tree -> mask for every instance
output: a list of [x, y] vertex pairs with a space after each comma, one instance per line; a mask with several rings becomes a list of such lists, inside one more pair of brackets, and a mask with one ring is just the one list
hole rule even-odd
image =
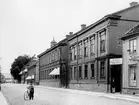
[[24, 70], [25, 65], [30, 61], [31, 61], [32, 57], [27, 56], [29, 55], [24, 55], [22, 56], [18, 56], [14, 61], [11, 66], [10, 72], [14, 79], [18, 80], [18, 82], [21, 82], [21, 76], [18, 74], [23, 70]]

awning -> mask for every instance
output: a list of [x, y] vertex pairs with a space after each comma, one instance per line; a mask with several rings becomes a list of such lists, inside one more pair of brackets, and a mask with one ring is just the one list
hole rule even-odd
[[31, 79], [34, 79], [34, 75], [33, 76], [32, 74]]
[[56, 68], [48, 75], [59, 75], [60, 73], [60, 69], [58, 68], [60, 67]]
[[25, 69], [24, 72], [27, 72], [27, 69]]
[[25, 79], [27, 80], [31, 79], [31, 76], [29, 76]]
[[19, 74], [21, 75], [23, 72], [22, 70]]

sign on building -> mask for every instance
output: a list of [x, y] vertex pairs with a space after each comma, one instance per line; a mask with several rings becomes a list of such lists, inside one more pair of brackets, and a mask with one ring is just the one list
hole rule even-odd
[[139, 56], [137, 55], [130, 55], [129, 58], [129, 60], [134, 61], [139, 61]]
[[122, 64], [122, 58], [112, 58], [114, 59], [110, 59], [110, 65], [117, 65]]

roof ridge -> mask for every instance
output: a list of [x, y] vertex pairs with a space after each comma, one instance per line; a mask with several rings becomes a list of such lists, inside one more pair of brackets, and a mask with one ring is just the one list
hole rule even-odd
[[120, 10], [116, 12], [110, 14], [112, 15], [116, 15], [120, 13], [129, 9], [135, 8], [135, 7], [139, 6], [139, 4], [136, 4], [138, 5], [128, 7]]

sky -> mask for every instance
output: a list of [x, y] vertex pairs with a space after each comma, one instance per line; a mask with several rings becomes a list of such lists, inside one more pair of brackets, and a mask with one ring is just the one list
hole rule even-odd
[[[120, 10], [129, 7], [132, 0], [0, 0], [0, 59], [0, 65], [2, 69], [2, 73], [10, 73], [11, 64], [13, 63], [14, 59], [21, 55], [28, 54], [26, 55], [32, 56], [36, 53], [36, 56], [43, 52], [47, 49], [50, 48], [50, 43], [53, 39], [53, 38], [58, 42], [71, 32], [75, 33], [81, 29], [81, 24], [86, 24], [87, 26], [91, 24], [92, 24], [106, 15]], [[133, 0], [136, 1], [138, 0]]]

